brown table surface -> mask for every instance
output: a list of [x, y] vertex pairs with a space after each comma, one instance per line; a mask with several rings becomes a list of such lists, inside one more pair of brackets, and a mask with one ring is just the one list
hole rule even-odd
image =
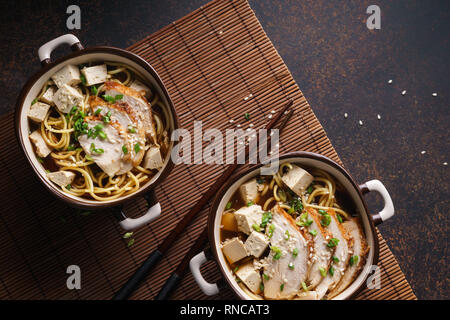
[[[382, 180], [390, 191], [396, 207], [396, 216], [388, 223], [381, 225], [380, 229], [419, 299], [446, 299], [450, 298], [448, 251], [448, 217], [445, 209], [449, 203], [448, 167], [443, 164], [449, 161], [448, 133], [449, 113], [448, 98], [450, 1], [378, 1], [382, 15], [382, 30], [370, 31], [365, 27], [366, 9], [371, 3], [364, 1], [250, 1], [250, 4], [314, 110], [345, 165], [359, 182], [376, 178]], [[0, 75], [0, 114], [12, 111], [21, 87], [34, 71], [38, 71], [37, 48], [47, 41], [68, 31], [66, 27], [66, 8], [71, 3], [43, 1], [34, 3], [11, 1], [0, 12], [0, 34], [2, 71]], [[81, 1], [79, 5], [82, 11], [82, 29], [74, 32], [85, 46], [110, 45], [124, 48], [199, 7], [207, 1], [139, 1], [127, 2], [111, 0], [93, 2]], [[375, 211], [381, 204], [376, 196], [369, 196], [369, 206]], [[55, 55], [66, 53], [65, 49], [57, 49]], [[401, 90], [407, 90], [407, 95], [401, 96]], [[394, 80], [391, 86], [386, 82], [390, 79]], [[358, 120], [363, 120], [363, 126], [358, 125]]]

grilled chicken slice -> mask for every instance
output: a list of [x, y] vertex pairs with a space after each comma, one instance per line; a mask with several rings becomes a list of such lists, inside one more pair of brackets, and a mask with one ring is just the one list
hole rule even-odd
[[327, 296], [328, 298], [332, 298], [336, 296], [347, 288], [355, 279], [358, 275], [365, 262], [365, 257], [368, 251], [368, 247], [363, 231], [358, 223], [357, 218], [353, 218], [350, 220], [346, 221], [342, 224], [348, 234], [352, 238], [353, 246], [352, 251], [349, 251], [350, 258], [349, 264], [342, 278], [338, 284]]
[[341, 279], [349, 260], [349, 244], [349, 238], [346, 231], [340, 222], [338, 221], [334, 210], [330, 209], [326, 213], [331, 217], [329, 225], [327, 226], [328, 230], [332, 233], [333, 237], [327, 241], [327, 246], [330, 247], [335, 248], [334, 257], [338, 259], [338, 261], [332, 261], [327, 273], [323, 280], [319, 283], [315, 289], [318, 299], [322, 299], [328, 291], [333, 289]]
[[156, 144], [156, 133], [152, 113], [151, 106], [145, 98], [141, 93], [131, 88], [114, 81], [106, 81], [104, 85], [105, 94], [114, 97], [118, 95], [123, 95], [122, 99], [120, 99], [120, 102], [124, 102], [128, 104], [133, 110], [137, 116], [137, 120], [142, 124], [142, 126], [145, 130], [146, 135], [150, 138], [153, 143]]
[[[145, 131], [141, 124], [137, 120], [136, 112], [126, 103], [116, 103], [112, 104], [108, 103], [102, 99], [95, 96], [90, 96], [89, 103], [92, 113], [102, 117], [110, 114], [110, 122], [116, 122], [123, 128], [126, 133], [130, 148], [127, 148], [128, 152], [124, 156], [124, 161], [131, 161], [132, 164], [125, 165], [122, 171], [121, 169], [117, 174], [121, 174], [129, 171], [132, 167], [140, 164], [145, 154], [144, 145], [145, 147], [146, 136]], [[138, 152], [135, 151], [139, 148], [134, 149], [137, 142], [140, 146]]]
[[302, 233], [297, 227], [293, 218], [277, 205], [272, 210], [272, 222], [266, 228], [266, 232], [270, 238], [271, 248], [270, 253], [267, 259], [267, 264], [264, 265], [264, 272], [266, 276], [263, 277], [264, 287], [264, 296], [268, 299], [288, 299], [296, 295], [302, 286], [302, 282], [306, 281], [308, 269], [309, 244]]
[[313, 208], [307, 208], [308, 218], [312, 222], [308, 228], [308, 231], [312, 234], [316, 234], [313, 237], [314, 249], [314, 253], [308, 275], [307, 280], [308, 287], [310, 290], [315, 288], [323, 279], [322, 273], [328, 271], [333, 253], [334, 255], [335, 247], [331, 248], [327, 247], [328, 240], [333, 237], [331, 232], [321, 224], [322, 216]]
[[124, 153], [122, 147], [129, 145], [126, 137], [126, 133], [122, 127], [116, 121], [105, 125], [100, 117], [89, 116], [84, 119], [88, 124], [88, 129], [94, 131], [99, 131], [99, 128], [107, 136], [103, 140], [98, 134], [97, 137], [90, 137], [86, 134], [81, 135], [78, 140], [85, 153], [90, 156], [97, 165], [107, 174], [111, 177], [122, 171], [126, 170], [132, 162], [128, 161], [123, 161]]

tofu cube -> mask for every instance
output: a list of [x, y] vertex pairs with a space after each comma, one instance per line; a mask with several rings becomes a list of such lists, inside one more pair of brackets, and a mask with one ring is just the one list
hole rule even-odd
[[262, 221], [262, 216], [264, 211], [262, 210], [261, 206], [257, 205], [250, 205], [252, 206], [243, 207], [239, 209], [234, 213], [237, 223], [239, 231], [240, 231], [248, 235], [250, 235], [253, 230], [252, 225], [255, 224], [259, 226]]
[[301, 196], [303, 191], [307, 189], [309, 185], [313, 182], [313, 176], [303, 169], [295, 165], [292, 165], [292, 169], [289, 170], [286, 174], [282, 176], [282, 181], [295, 193], [299, 196]]
[[80, 72], [78, 67], [74, 65], [67, 65], [61, 69], [51, 76], [52, 79], [57, 86], [59, 88], [61, 88], [65, 85], [75, 85], [81, 82], [80, 76]]
[[149, 87], [145, 85], [140, 81], [136, 79], [131, 83], [130, 88], [131, 88], [137, 91], [143, 95], [147, 99], [151, 97], [151, 91]]
[[65, 84], [61, 88], [57, 90], [54, 96], [54, 102], [57, 107], [61, 112], [65, 113], [69, 113], [74, 106], [80, 105], [83, 99], [83, 95], [79, 93], [76, 89], [70, 86]]
[[151, 169], [158, 169], [162, 167], [163, 165], [163, 160], [160, 151], [160, 149], [156, 147], [150, 147], [147, 152], [144, 159], [144, 168]]
[[244, 245], [246, 250], [249, 255], [253, 255], [254, 257], [259, 258], [263, 253], [265, 251], [269, 244], [269, 242], [265, 235], [259, 232], [255, 231], [253, 231], [247, 239]]
[[53, 86], [51, 86], [47, 88], [47, 89], [40, 99], [41, 100], [46, 103], [50, 105], [54, 105], [53, 98], [56, 91], [56, 88]]
[[231, 264], [232, 264], [246, 257], [247, 257], [247, 253], [245, 249], [244, 244], [238, 237], [234, 237], [234, 238], [226, 240], [222, 245], [222, 249], [223, 253], [229, 262]]
[[29, 136], [30, 140], [34, 143], [35, 147], [36, 153], [39, 157], [44, 158], [48, 156], [51, 152], [51, 151], [50, 147], [46, 144], [45, 140], [43, 139], [39, 130], [36, 130]]
[[106, 64], [102, 64], [104, 65], [99, 65], [90, 67], [86, 67], [81, 70], [81, 72], [85, 77], [87, 86], [91, 86], [97, 84], [105, 82], [107, 79], [107, 68]]
[[248, 263], [241, 265], [236, 272], [237, 277], [255, 294], [259, 294], [261, 290], [260, 289], [260, 285], [262, 281], [260, 273], [256, 271], [253, 265], [253, 262], [248, 262]]
[[50, 107], [51, 106], [45, 103], [37, 102], [35, 104], [31, 105], [29, 110], [28, 113], [28, 117], [32, 120], [39, 123], [43, 121]]
[[245, 203], [251, 202], [255, 202], [258, 196], [258, 186], [257, 182], [255, 178], [241, 185], [239, 189], [240, 194], [242, 198]]
[[75, 173], [68, 171], [56, 171], [58, 172], [53, 172], [47, 173], [47, 177], [53, 182], [58, 185], [62, 187], [66, 187], [68, 185], [72, 183], [75, 177]]

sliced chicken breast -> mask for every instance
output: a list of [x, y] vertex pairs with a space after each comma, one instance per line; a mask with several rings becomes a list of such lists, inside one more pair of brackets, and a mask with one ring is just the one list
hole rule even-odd
[[270, 240], [270, 246], [271, 250], [267, 259], [267, 263], [264, 267], [265, 276], [263, 276], [264, 288], [264, 296], [268, 299], [289, 299], [296, 295], [302, 287], [302, 282], [305, 282], [308, 270], [309, 244], [296, 225], [294, 219], [282, 209], [278, 205], [272, 209], [272, 220], [266, 229], [266, 233]]
[[109, 176], [113, 176], [129, 167], [130, 161], [124, 161], [124, 157], [123, 146], [128, 146], [128, 143], [124, 129], [117, 122], [106, 124], [104, 124], [100, 117], [86, 117], [85, 120], [88, 124], [88, 129], [94, 131], [101, 131], [105, 135], [103, 140], [99, 134], [95, 137], [90, 137], [86, 134], [81, 135], [78, 140], [85, 153], [90, 156], [97, 165]]
[[137, 116], [137, 120], [142, 123], [143, 128], [145, 129], [146, 135], [150, 138], [152, 142], [156, 144], [156, 133], [154, 124], [153, 119], [151, 107], [147, 100], [143, 97], [141, 93], [131, 88], [114, 81], [108, 81], [104, 83], [105, 94], [115, 98], [118, 95], [123, 95], [122, 99], [120, 99], [120, 102], [124, 102], [128, 104], [133, 110]]
[[344, 274], [342, 278], [336, 287], [328, 294], [328, 298], [332, 298], [336, 296], [346, 289], [355, 279], [358, 275], [365, 262], [365, 257], [368, 251], [368, 246], [363, 232], [358, 223], [357, 218], [352, 219], [344, 222], [342, 225], [345, 229], [352, 240], [353, 246], [352, 251], [349, 251], [350, 258], [349, 263]]
[[[127, 152], [124, 156], [124, 161], [130, 161], [133, 163], [127, 165], [120, 171], [116, 174], [121, 174], [129, 171], [132, 167], [140, 164], [145, 154], [144, 145], [145, 147], [146, 136], [144, 128], [137, 120], [136, 112], [126, 103], [119, 103], [111, 104], [98, 97], [93, 96], [89, 98], [89, 103], [92, 113], [98, 116], [105, 116], [109, 114], [111, 122], [116, 122], [123, 128], [127, 135], [127, 139], [131, 148], [127, 148]], [[134, 148], [137, 143], [139, 144], [140, 148]], [[139, 149], [139, 152], [135, 151]]]
[[323, 279], [317, 286], [315, 290], [318, 299], [322, 299], [328, 291], [333, 289], [338, 284], [341, 279], [348, 264], [349, 258], [349, 242], [349, 238], [346, 231], [340, 222], [338, 221], [334, 210], [331, 209], [326, 212], [331, 218], [328, 220], [329, 224], [326, 228], [332, 233], [333, 237], [326, 242], [327, 247], [336, 249], [332, 258], [332, 262], [325, 277]]
[[307, 279], [308, 289], [314, 289], [324, 278], [323, 273], [328, 272], [332, 256], [333, 256], [336, 248], [329, 248], [327, 245], [328, 241], [333, 237], [331, 232], [321, 224], [322, 216], [318, 213], [316, 209], [311, 208], [307, 208], [308, 218], [311, 224], [309, 225], [308, 230], [313, 236], [314, 251]]

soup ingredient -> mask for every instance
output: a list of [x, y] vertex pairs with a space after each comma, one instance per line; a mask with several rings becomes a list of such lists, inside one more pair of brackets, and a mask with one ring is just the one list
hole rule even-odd
[[261, 277], [259, 273], [255, 269], [253, 265], [253, 262], [249, 262], [240, 266], [238, 270], [237, 269], [236, 274], [241, 280], [253, 293], [258, 294], [260, 293], [263, 286], [259, 285], [261, 284]]
[[28, 114], [28, 118], [29, 118], [34, 121], [39, 123], [43, 121], [50, 107], [50, 105], [41, 102], [37, 102], [30, 107]]
[[238, 230], [238, 228], [236, 220], [234, 214], [230, 212], [223, 214], [221, 224], [222, 222], [223, 230], [225, 230], [235, 232], [239, 231]]
[[305, 170], [297, 166], [292, 164], [292, 168], [287, 173], [283, 175], [281, 179], [289, 188], [299, 196], [305, 191], [312, 182], [314, 178]]
[[222, 250], [229, 263], [232, 264], [248, 256], [248, 255], [243, 242], [237, 237], [233, 237], [235, 238], [228, 239], [224, 242], [222, 244]]
[[131, 84], [130, 87], [138, 92], [147, 99], [149, 99], [151, 96], [151, 90], [139, 80], [135, 79]]
[[83, 95], [78, 91], [74, 88], [64, 83], [56, 92], [53, 98], [55, 104], [58, 109], [63, 113], [69, 113], [74, 106], [80, 105], [83, 100]]
[[107, 79], [107, 68], [106, 64], [102, 64], [104, 65], [98, 65], [90, 67], [86, 67], [82, 69], [81, 70], [82, 75], [84, 75], [86, 81], [86, 85], [89, 86], [105, 82]]
[[44, 158], [48, 156], [51, 152], [51, 150], [44, 140], [39, 130], [36, 130], [29, 136], [30, 140], [34, 143], [36, 152], [36, 154], [40, 157]]
[[146, 153], [143, 163], [143, 167], [149, 169], [158, 169], [162, 168], [163, 164], [163, 160], [160, 151], [159, 147], [151, 146]]
[[[309, 252], [307, 242], [297, 227], [293, 218], [281, 208], [277, 206], [272, 209], [272, 223], [274, 226], [273, 234], [270, 240], [271, 249], [275, 247], [279, 250], [271, 250], [268, 259], [268, 263], [264, 268], [264, 272], [269, 276], [269, 280], [264, 280], [264, 296], [269, 299], [285, 299], [290, 298], [297, 294], [301, 287], [301, 282], [306, 280], [308, 266], [307, 264]], [[286, 229], [290, 234], [289, 240], [286, 240], [285, 235]], [[274, 251], [278, 251], [281, 253], [279, 259], [273, 259], [279, 253]], [[296, 249], [297, 255], [290, 254]], [[289, 265], [293, 266], [295, 272], [292, 271]], [[282, 291], [280, 289], [281, 285], [285, 285]]]
[[[103, 135], [99, 135], [98, 137], [83, 134], [78, 139], [81, 146], [87, 155], [89, 155], [102, 170], [111, 177], [120, 172], [126, 172], [132, 168], [132, 163], [122, 160], [123, 153], [122, 146], [127, 144], [126, 140], [123, 136], [123, 129], [119, 124], [115, 123], [104, 125], [97, 117], [86, 117], [85, 120], [88, 124], [90, 132], [102, 128]], [[103, 149], [104, 153], [97, 153], [90, 149], [93, 142], [97, 150], [98, 149]], [[102, 140], [101, 136], [106, 136], [106, 138]]]
[[239, 189], [240, 194], [245, 204], [246, 203], [251, 202], [255, 202], [258, 196], [258, 184], [255, 178], [241, 185]]
[[297, 295], [296, 299], [299, 300], [318, 300], [317, 293], [314, 291], [305, 291], [307, 292], [302, 292]]
[[349, 260], [349, 264], [342, 278], [336, 287], [328, 294], [328, 298], [332, 298], [336, 296], [344, 290], [354, 281], [363, 265], [363, 261], [358, 257], [365, 256], [368, 250], [368, 246], [363, 233], [360, 227], [356, 218], [352, 219], [344, 222], [342, 225], [352, 239], [353, 245], [352, 252], [352, 256]]
[[55, 84], [56, 84], [58, 88], [62, 88], [65, 84], [70, 86], [75, 85], [81, 82], [79, 69], [77, 66], [68, 64], [64, 67], [52, 75], [51, 77]]
[[246, 250], [248, 254], [258, 258], [262, 255], [268, 246], [269, 245], [269, 241], [265, 235], [259, 232], [255, 231], [254, 230], [246, 240], [244, 245]]
[[[315, 289], [319, 299], [322, 299], [328, 291], [334, 288], [340, 281], [348, 264], [349, 256], [349, 243], [350, 239], [342, 224], [339, 223], [333, 210], [329, 210], [328, 213], [331, 217], [331, 221], [328, 230], [332, 233], [334, 238], [330, 239], [327, 245], [331, 250], [335, 250], [334, 255], [339, 259], [339, 263], [332, 262], [328, 270], [332, 270], [317, 286]], [[330, 247], [329, 243], [335, 244]], [[331, 259], [332, 254], [330, 254]]]
[[144, 129], [147, 136], [152, 139], [155, 144], [156, 142], [156, 134], [154, 126], [152, 113], [151, 106], [139, 92], [129, 87], [123, 85], [114, 81], [106, 81], [104, 84], [105, 94], [114, 97], [118, 95], [122, 95], [121, 102], [127, 103], [137, 116], [137, 119], [139, 123]]
[[54, 86], [49, 86], [44, 93], [40, 99], [41, 100], [45, 103], [50, 104], [48, 105], [52, 105], [54, 104], [53, 99], [54, 95], [56, 92], [56, 90]]
[[312, 263], [307, 276], [309, 287], [310, 289], [314, 289], [322, 280], [326, 274], [325, 270], [329, 270], [328, 269], [331, 263], [330, 258], [334, 253], [335, 250], [327, 247], [328, 241], [325, 239], [330, 239], [332, 236], [331, 232], [326, 228], [321, 225], [321, 221], [322, 217], [315, 209], [311, 208], [307, 208], [307, 213], [312, 222], [308, 229], [311, 234], [314, 231], [315, 236], [313, 237], [314, 249], [314, 256], [312, 260]]
[[[47, 177], [53, 182], [58, 185], [62, 187], [66, 187], [70, 185], [73, 181], [75, 177], [75, 173], [68, 171], [55, 171], [57, 172], [53, 172], [47, 173]], [[67, 189], [70, 190], [70, 187]]]
[[250, 235], [253, 230], [252, 225], [255, 224], [260, 225], [264, 211], [262, 210], [261, 206], [257, 205], [251, 205], [249, 206], [240, 208], [234, 213], [238, 226], [238, 230], [248, 235]]

